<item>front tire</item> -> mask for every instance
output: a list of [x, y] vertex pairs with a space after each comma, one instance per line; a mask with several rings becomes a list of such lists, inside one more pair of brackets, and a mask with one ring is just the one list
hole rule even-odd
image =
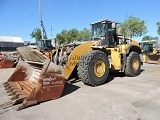
[[103, 52], [99, 50], [95, 50], [88, 52], [82, 56], [78, 64], [77, 70], [78, 72], [78, 76], [82, 81], [85, 84], [93, 86], [97, 86], [103, 84], [107, 79], [109, 72], [109, 63], [107, 55]]
[[127, 58], [126, 66], [125, 71], [125, 75], [128, 76], [132, 77], [136, 76], [140, 74], [141, 62], [141, 60], [139, 54], [136, 52], [131, 52]]

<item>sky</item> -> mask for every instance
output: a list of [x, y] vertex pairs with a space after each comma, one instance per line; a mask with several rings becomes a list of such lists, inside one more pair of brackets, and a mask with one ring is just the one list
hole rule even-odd
[[[160, 0], [103, 0], [42, 0], [42, 18], [48, 38], [55, 38], [56, 34], [60, 32], [65, 29], [70, 30], [68, 29], [76, 28], [79, 30], [86, 28], [90, 29], [90, 23], [91, 23], [105, 19], [108, 19], [119, 22], [123, 22], [127, 16], [133, 15], [132, 16], [140, 18], [140, 20], [145, 20], [148, 31], [146, 35], [152, 36], [154, 37], [158, 36], [160, 38], [157, 33], [157, 27], [156, 23], [160, 20]], [[28, 41], [35, 42], [35, 39], [30, 36], [31, 32], [36, 28], [40, 28], [39, 0], [0, 0], [0, 36], [10, 36], [21, 37], [24, 41]], [[141, 41], [142, 37], [134, 38], [138, 41]]]

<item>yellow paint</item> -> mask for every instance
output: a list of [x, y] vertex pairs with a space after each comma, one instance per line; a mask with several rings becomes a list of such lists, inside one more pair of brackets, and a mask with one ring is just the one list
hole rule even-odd
[[68, 59], [67, 63], [64, 67], [64, 71], [63, 72], [66, 79], [68, 79], [73, 71], [75, 67], [79, 61], [82, 55], [86, 53], [87, 52], [92, 50], [91, 46], [96, 42], [94, 41], [90, 41], [88, 42], [87, 42], [78, 46], [75, 48], [74, 49], [69, 56]]
[[136, 72], [139, 67], [139, 63], [140, 64], [138, 60], [136, 59], [134, 59], [132, 65], [133, 68]]
[[105, 61], [99, 60], [97, 61], [96, 62], [94, 66], [94, 72], [97, 77], [102, 77], [104, 75], [106, 68], [106, 66], [104, 62]]
[[119, 48], [119, 52], [123, 54], [126, 54], [127, 50], [130, 45], [128, 44], [123, 44], [118, 46]]
[[113, 48], [110, 49], [111, 53], [111, 59], [110, 68], [116, 70], [120, 70], [121, 68], [121, 59], [120, 52], [118, 48], [117, 49]]

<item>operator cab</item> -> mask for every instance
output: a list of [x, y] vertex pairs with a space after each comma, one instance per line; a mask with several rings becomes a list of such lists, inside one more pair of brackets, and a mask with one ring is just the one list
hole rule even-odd
[[119, 25], [119, 23], [109, 20], [104, 20], [102, 21], [101, 21], [94, 23], [91, 24], [91, 33], [90, 40], [97, 41], [97, 40], [101, 40], [101, 45], [103, 46], [110, 47], [114, 47], [118, 44], [118, 40], [116, 32], [116, 27], [118, 23]]
[[38, 47], [40, 50], [40, 52], [44, 53], [44, 52], [54, 48], [55, 47], [54, 42], [56, 40], [52, 39], [42, 39], [38, 41]]
[[146, 42], [142, 42], [141, 45], [141, 49], [145, 51], [146, 53], [153, 52], [153, 44], [151, 43]]

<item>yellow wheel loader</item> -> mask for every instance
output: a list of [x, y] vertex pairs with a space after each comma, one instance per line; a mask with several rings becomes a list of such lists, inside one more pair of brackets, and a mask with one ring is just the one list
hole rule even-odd
[[143, 60], [144, 63], [156, 64], [160, 64], [160, 46], [157, 44], [156, 43], [154, 47], [154, 44], [151, 42], [154, 40], [149, 40], [151, 41], [143, 41], [140, 43], [141, 45]]
[[85, 84], [93, 86], [97, 86], [103, 84], [107, 80], [109, 72], [112, 70], [122, 72], [127, 76], [134, 77], [140, 74], [140, 71], [142, 63], [140, 56], [142, 52], [139, 46], [135, 44], [135, 41], [129, 38], [117, 34], [117, 24], [119, 23], [109, 20], [103, 20], [98, 22], [91, 24], [91, 38], [89, 41], [81, 42], [77, 42], [63, 46], [57, 46], [55, 50], [52, 55], [52, 61], [39, 52], [31, 49], [27, 47], [22, 47], [18, 48], [19, 53], [22, 57], [22, 59], [18, 64], [15, 71], [9, 79], [4, 85], [12, 97], [13, 101], [5, 104], [12, 104], [23, 103], [19, 106], [19, 110], [26, 107], [39, 103], [46, 100], [55, 99], [61, 96], [65, 85], [65, 81], [78, 77]]

